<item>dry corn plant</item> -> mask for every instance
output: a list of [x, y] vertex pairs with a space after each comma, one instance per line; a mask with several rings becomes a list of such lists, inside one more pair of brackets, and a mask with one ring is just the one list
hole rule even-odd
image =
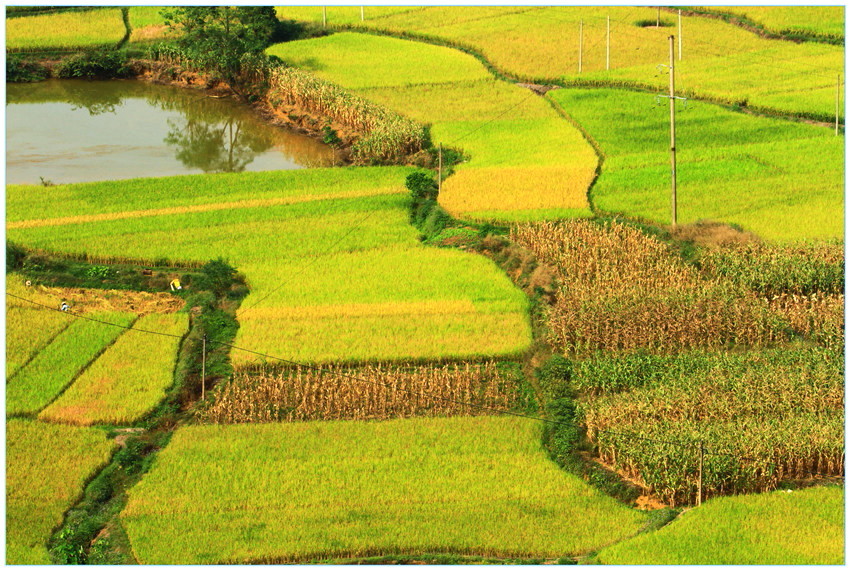
[[548, 309], [550, 340], [558, 349], [580, 356], [596, 350], [629, 350], [641, 348], [664, 351], [676, 351], [696, 347], [716, 347], [734, 344], [762, 345], [786, 339], [787, 321], [764, 306], [754, 294], [730, 283], [703, 279], [695, 268], [677, 260], [664, 244], [631, 227], [616, 222], [603, 226], [583, 220], [560, 224], [550, 222], [517, 226], [512, 232], [512, 239], [530, 250], [544, 263], [558, 268], [560, 284], [554, 305]]
[[211, 423], [234, 423], [350, 419], [383, 419], [421, 416], [477, 415], [488, 411], [463, 404], [470, 403], [488, 408], [509, 409], [517, 402], [518, 394], [514, 380], [505, 378], [494, 362], [479, 364], [450, 364], [439, 367], [423, 366], [412, 368], [395, 365], [372, 365], [356, 368], [337, 365], [325, 365], [314, 368], [299, 367], [256, 373], [238, 372], [232, 382], [224, 387], [210, 406], [199, 411], [199, 420]]

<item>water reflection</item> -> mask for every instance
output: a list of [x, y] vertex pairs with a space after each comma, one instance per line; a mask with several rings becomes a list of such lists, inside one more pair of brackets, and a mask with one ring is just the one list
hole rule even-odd
[[38, 183], [41, 177], [60, 183], [193, 173], [233, 172], [290, 169], [333, 164], [333, 150], [314, 139], [265, 124], [248, 109], [229, 99], [209, 97], [195, 91], [147, 84], [136, 81], [113, 81], [103, 82], [54, 80], [35, 84], [11, 84], [7, 86], [7, 183]]

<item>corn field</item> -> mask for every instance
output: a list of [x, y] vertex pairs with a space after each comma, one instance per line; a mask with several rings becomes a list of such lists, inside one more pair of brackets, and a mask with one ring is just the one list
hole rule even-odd
[[666, 357], [646, 354], [616, 358], [599, 355], [576, 365], [572, 376], [575, 388], [594, 396], [581, 402], [578, 413], [591, 441], [598, 446], [599, 458], [639, 481], [670, 504], [695, 502], [698, 476], [698, 442], [705, 444], [704, 471], [704, 496], [770, 490], [783, 480], [809, 477], [809, 470], [824, 475], [843, 475], [844, 361], [842, 349], [810, 348], [763, 350], [739, 354], [689, 353]]
[[299, 367], [252, 373], [244, 371], [237, 374], [232, 382], [223, 386], [212, 404], [200, 410], [198, 417], [203, 422], [224, 424], [262, 422], [347, 419], [381, 419], [423, 416], [477, 415], [489, 413], [485, 410], [461, 404], [467, 402], [486, 407], [511, 410], [520, 400], [517, 380], [512, 373], [491, 361], [483, 364], [448, 364], [441, 367], [405, 367], [394, 365], [372, 365], [356, 368], [337, 365], [327, 365], [314, 368]]
[[795, 332], [811, 340], [828, 347], [843, 347], [845, 342], [844, 319], [844, 294], [821, 294], [801, 295], [784, 293], [772, 297], [769, 301], [769, 305], [773, 311], [787, 318]]
[[843, 244], [836, 242], [816, 242], [802, 245], [768, 245], [760, 243], [751, 243], [741, 246], [723, 247], [708, 251], [700, 257], [700, 264], [704, 272], [715, 277], [728, 279], [741, 284], [766, 297], [788, 294], [794, 295], [841, 294], [844, 289], [844, 261]]
[[386, 108], [354, 95], [334, 84], [320, 79], [304, 71], [289, 67], [277, 67], [270, 73], [267, 100], [273, 107], [294, 106], [313, 114], [325, 116], [363, 135], [352, 145], [352, 155], [360, 163], [397, 161], [426, 147], [427, 134], [423, 126]]
[[518, 226], [512, 230], [512, 239], [532, 251], [541, 262], [556, 268], [560, 283], [554, 304], [547, 312], [551, 343], [560, 350], [575, 355], [587, 355], [599, 350], [635, 350], [678, 351], [699, 347], [718, 347], [736, 345], [764, 345], [788, 339], [789, 322], [759, 301], [755, 294], [727, 282], [703, 279], [697, 269], [675, 258], [663, 243], [645, 235], [638, 230], [616, 222], [601, 226], [592, 222], [581, 220], [564, 224], [548, 223]]

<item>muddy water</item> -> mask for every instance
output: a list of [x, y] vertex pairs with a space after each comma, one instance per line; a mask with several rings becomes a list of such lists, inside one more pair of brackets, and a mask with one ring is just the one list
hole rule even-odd
[[7, 84], [6, 129], [6, 183], [40, 184], [42, 179], [58, 184], [65, 183], [202, 173], [295, 169], [333, 165], [333, 150], [314, 139], [266, 124], [249, 109], [228, 98], [213, 98], [192, 90], [154, 85], [132, 80], [121, 81], [52, 80], [33, 84]]

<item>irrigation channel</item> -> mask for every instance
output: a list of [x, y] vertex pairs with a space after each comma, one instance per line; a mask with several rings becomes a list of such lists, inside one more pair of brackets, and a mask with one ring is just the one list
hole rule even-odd
[[68, 183], [203, 173], [284, 170], [333, 165], [333, 148], [311, 137], [267, 124], [249, 108], [229, 98], [212, 97], [199, 91], [130, 80], [89, 81], [85, 80], [50, 80], [28, 84], [7, 84], [7, 129], [6, 182], [11, 184]]

